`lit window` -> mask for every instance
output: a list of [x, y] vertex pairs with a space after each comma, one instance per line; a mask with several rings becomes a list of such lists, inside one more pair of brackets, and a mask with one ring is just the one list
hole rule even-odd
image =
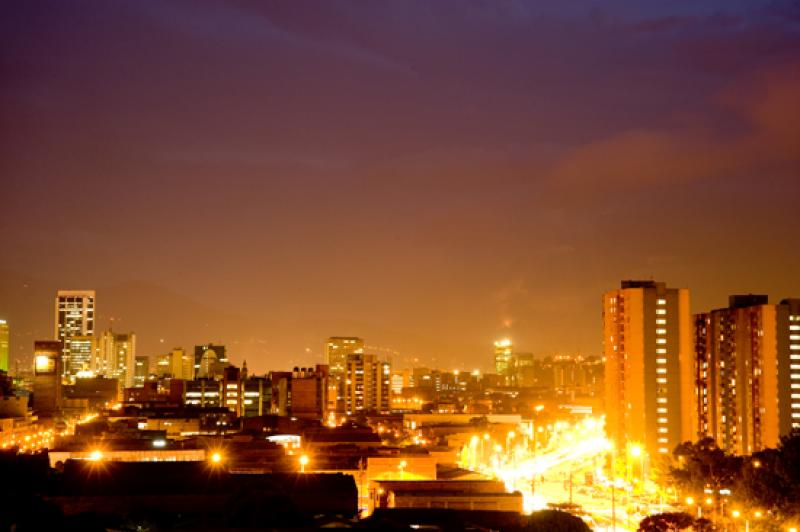
[[657, 338], [656, 341], [657, 344], [665, 344], [667, 343], [667, 339], [665, 338]]
[[655, 311], [657, 315], [666, 315], [667, 311], [666, 309], [656, 309], [656, 311]]
[[656, 334], [659, 335], [665, 335], [667, 332], [668, 331], [664, 328], [660, 328], [656, 329]]
[[665, 305], [666, 303], [666, 299], [660, 299], [662, 298], [658, 299], [657, 300], [657, 305]]
[[656, 361], [657, 364], [665, 364], [667, 363], [667, 359], [665, 358], [657, 358]]
[[666, 374], [667, 372], [667, 368], [659, 367], [660, 368], [656, 368], [656, 373], [659, 374]]

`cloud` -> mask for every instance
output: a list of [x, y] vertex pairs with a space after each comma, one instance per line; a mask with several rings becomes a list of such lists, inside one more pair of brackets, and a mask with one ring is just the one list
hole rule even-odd
[[[745, 176], [753, 177], [767, 170], [774, 176], [797, 176], [800, 159], [800, 80], [800, 64], [761, 75], [757, 80], [735, 85], [719, 93], [711, 103], [718, 107], [727, 127], [715, 127], [697, 117], [671, 128], [650, 129], [646, 128], [630, 130], [583, 145], [568, 153], [551, 167], [547, 177], [557, 189], [580, 190], [582, 186], [589, 190], [659, 184], [676, 184], [701, 180]], [[731, 122], [738, 126], [730, 128]]]

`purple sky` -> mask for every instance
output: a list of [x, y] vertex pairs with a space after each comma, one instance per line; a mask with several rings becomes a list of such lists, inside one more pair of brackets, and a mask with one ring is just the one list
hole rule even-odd
[[52, 335], [52, 296], [56, 288], [96, 288], [101, 321], [116, 317], [116, 328], [136, 330], [143, 355], [213, 340], [230, 344], [233, 358], [259, 370], [318, 362], [327, 335], [363, 335], [369, 344], [395, 350], [398, 366], [414, 360], [446, 367], [488, 368], [494, 338], [511, 335], [520, 349], [540, 354], [601, 351], [600, 294], [626, 277], [651, 277], [691, 289], [694, 311], [723, 306], [730, 292], [766, 292], [774, 299], [800, 295], [800, 6], [795, 2], [596, 1], [554, 2], [307, 2], [35, 1], [5, 2], [0, 21], [0, 315], [12, 322], [15, 357], [29, 355], [33, 339]]

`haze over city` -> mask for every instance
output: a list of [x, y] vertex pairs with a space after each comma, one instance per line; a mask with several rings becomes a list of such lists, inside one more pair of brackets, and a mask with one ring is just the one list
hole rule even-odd
[[730, 293], [765, 293], [775, 301], [799, 291], [796, 277], [800, 154], [800, 11], [794, 2], [570, 2], [568, 6], [536, 3], [386, 2], [307, 3], [171, 2], [88, 2], [12, 2], [0, 18], [0, 135], [0, 173], [4, 190], [0, 214], [0, 314], [12, 323], [12, 356], [28, 361], [33, 340], [51, 337], [55, 289], [96, 289], [99, 326], [137, 332], [140, 353], [155, 356], [171, 348], [212, 341], [226, 344], [234, 361], [260, 369], [322, 360], [323, 341], [330, 335], [359, 335], [372, 345], [396, 351], [398, 363], [489, 369], [493, 341], [507, 336], [527, 352], [602, 354], [600, 294], [628, 278], [652, 278], [690, 289], [693, 312], [724, 306]]

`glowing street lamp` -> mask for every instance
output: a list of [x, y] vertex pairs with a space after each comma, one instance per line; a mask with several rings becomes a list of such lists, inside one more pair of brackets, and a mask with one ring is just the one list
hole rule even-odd
[[102, 460], [103, 456], [103, 455], [102, 451], [96, 449], [91, 452], [89, 456], [89, 460], [94, 461], [98, 461]]
[[309, 462], [309, 457], [304, 454], [299, 457], [299, 461], [301, 468], [301, 473], [305, 473], [305, 468], [306, 466]]
[[221, 464], [223, 460], [223, 455], [219, 452], [217, 451], [212, 453], [210, 457], [210, 461], [213, 465], [217, 465]]

